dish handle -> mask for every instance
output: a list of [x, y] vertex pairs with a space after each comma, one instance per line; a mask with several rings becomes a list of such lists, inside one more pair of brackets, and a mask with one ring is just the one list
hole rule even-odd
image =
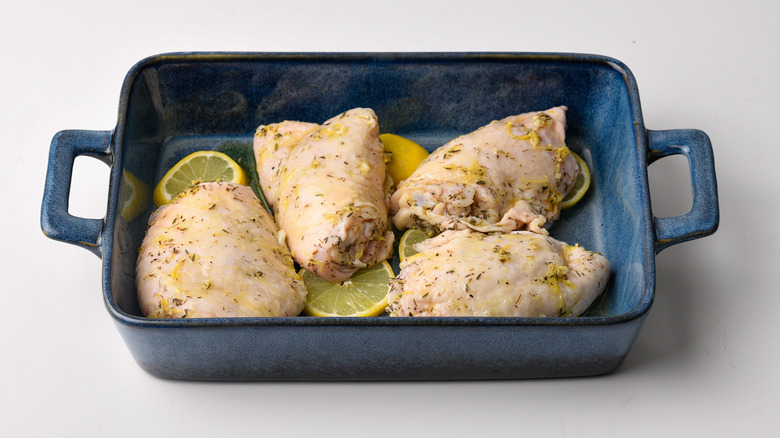
[[99, 159], [110, 166], [114, 158], [111, 150], [113, 131], [64, 130], [57, 133], [52, 139], [41, 211], [41, 229], [47, 237], [86, 248], [98, 256], [102, 258], [102, 248], [101, 243], [104, 224], [104, 219], [90, 219], [77, 217], [68, 213], [69, 200], [73, 168], [77, 156], [89, 156]]
[[669, 246], [710, 235], [717, 230], [719, 222], [719, 210], [713, 153], [710, 139], [704, 132], [694, 129], [679, 129], [675, 130], [648, 130], [648, 164], [667, 156], [681, 154], [688, 158], [691, 180], [693, 204], [691, 210], [686, 214], [674, 217], [654, 217], [655, 239], [655, 252], [658, 253]]

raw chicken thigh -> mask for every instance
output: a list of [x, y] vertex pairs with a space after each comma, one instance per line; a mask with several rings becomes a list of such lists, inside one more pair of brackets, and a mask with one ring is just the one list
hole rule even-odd
[[609, 263], [602, 255], [555, 240], [551, 237], [527, 231], [487, 234], [468, 229], [446, 231], [439, 235], [415, 245], [420, 252], [401, 263], [401, 271], [393, 283], [388, 298], [388, 313], [392, 316], [465, 316], [540, 317], [578, 316], [588, 308], [605, 287], [610, 273]]
[[378, 136], [378, 120], [372, 109], [356, 108], [332, 118], [321, 125], [292, 121], [260, 126], [255, 133], [254, 146], [260, 184], [269, 203], [273, 208], [277, 222], [286, 235], [286, 240], [295, 260], [302, 266], [330, 282], [346, 281], [357, 269], [372, 265], [388, 258], [391, 254], [394, 237], [388, 218], [389, 189], [391, 182], [387, 179], [384, 151]]
[[289, 251], [277, 239], [277, 227], [252, 190], [246, 186], [228, 183], [208, 182], [194, 186], [152, 214], [147, 232], [139, 252], [136, 275], [139, 303], [144, 314], [150, 317], [164, 318], [296, 316], [302, 311], [306, 297], [305, 285], [295, 270]]
[[578, 172], [576, 160], [565, 144], [565, 106], [559, 106], [546, 111], [521, 114], [494, 121], [473, 132], [456, 138], [433, 152], [415, 171], [410, 177], [401, 183], [391, 199], [391, 212], [393, 223], [400, 229], [416, 227], [436, 231], [471, 228], [482, 232], [525, 230], [548, 234], [544, 226], [559, 217], [561, 201], [572, 187]]

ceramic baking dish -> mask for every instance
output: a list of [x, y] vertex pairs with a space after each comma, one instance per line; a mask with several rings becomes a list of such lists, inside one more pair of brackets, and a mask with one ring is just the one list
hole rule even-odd
[[[712, 150], [708, 137], [699, 130], [647, 131], [642, 116], [637, 86], [630, 70], [618, 60], [594, 55], [521, 53], [296, 53], [178, 53], [149, 57], [131, 68], [122, 86], [117, 125], [112, 131], [61, 131], [52, 140], [41, 216], [42, 230], [47, 236], [87, 248], [102, 259], [103, 300], [133, 356], [144, 370], [163, 378], [202, 380], [381, 380], [529, 378], [595, 375], [614, 370], [626, 356], [653, 302], [655, 290], [655, 255], [666, 247], [715, 232], [719, 218]], [[148, 199], [141, 205], [143, 212], [130, 220], [122, 215], [128, 172], [151, 188], [170, 166], [192, 150], [213, 148], [226, 142], [250, 142], [257, 125], [288, 119], [319, 122], [352, 107], [371, 107], [378, 113], [381, 130], [409, 137], [430, 150], [461, 134], [508, 115], [557, 106], [568, 105], [567, 144], [587, 161], [594, 177], [588, 195], [549, 230], [554, 237], [604, 254], [612, 264], [611, 279], [605, 292], [583, 316], [575, 318], [322, 318], [306, 317], [164, 320], [145, 318], [139, 311], [133, 277], [137, 253], [153, 203]], [[689, 213], [671, 218], [654, 217], [649, 201], [647, 167], [654, 159], [680, 153], [689, 160], [694, 205]], [[74, 159], [83, 154], [104, 160], [111, 168], [108, 205], [104, 219], [71, 217], [67, 208]]]

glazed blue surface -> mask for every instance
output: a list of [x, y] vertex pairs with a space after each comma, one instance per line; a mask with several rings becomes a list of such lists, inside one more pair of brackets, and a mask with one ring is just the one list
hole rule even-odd
[[68, 213], [68, 202], [74, 161], [77, 156], [92, 156], [109, 164], [111, 160], [111, 153], [110, 149], [112, 132], [106, 131], [67, 130], [57, 133], [52, 140], [50, 150], [45, 193], [42, 205], [41, 224], [44, 234], [51, 238], [83, 246], [100, 257], [102, 249], [100, 245], [103, 228], [103, 220], [78, 218]]
[[[544, 54], [162, 54], [140, 62], [128, 73], [122, 90], [118, 125], [113, 132], [65, 131], [53, 139], [42, 212], [42, 227], [47, 236], [86, 247], [102, 257], [104, 300], [135, 359], [147, 371], [161, 377], [198, 380], [461, 379], [550, 377], [601, 374], [616, 368], [625, 357], [651, 305], [655, 291], [655, 254], [668, 246], [715, 232], [718, 222], [717, 193], [710, 140], [698, 130], [647, 131], [643, 123], [636, 82], [627, 67], [614, 59], [590, 55]], [[460, 135], [508, 115], [567, 105], [567, 144], [588, 162], [593, 177], [590, 191], [550, 229], [552, 237], [605, 254], [613, 266], [609, 287], [582, 318], [276, 318], [157, 320], [141, 317], [133, 278], [138, 250], [152, 206], [150, 199], [145, 212], [128, 223], [118, 209], [123, 170], [131, 172], [152, 188], [171, 165], [194, 149], [213, 148], [226, 141], [250, 142], [256, 126], [288, 119], [321, 122], [352, 107], [371, 107], [377, 112], [381, 130], [409, 137], [431, 150]], [[56, 188], [55, 181], [69, 180], [74, 157], [81, 154], [99, 155], [112, 164], [108, 209], [105, 221], [91, 221], [66, 215], [68, 190]], [[650, 161], [671, 154], [684, 154], [690, 163], [694, 200], [692, 212], [675, 218], [654, 218], [650, 207], [646, 168]]]

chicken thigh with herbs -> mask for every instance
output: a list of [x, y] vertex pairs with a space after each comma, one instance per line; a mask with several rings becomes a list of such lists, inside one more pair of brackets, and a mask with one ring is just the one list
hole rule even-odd
[[424, 160], [410, 177], [401, 183], [391, 198], [391, 212], [393, 223], [400, 229], [416, 227], [436, 231], [471, 228], [482, 232], [525, 230], [548, 234], [544, 226], [559, 218], [561, 201], [572, 187], [578, 172], [576, 160], [565, 144], [565, 107], [561, 106], [544, 111], [521, 114], [494, 121], [471, 133], [460, 136], [434, 151]]
[[610, 265], [605, 257], [578, 246], [572, 246], [541, 234], [527, 231], [487, 234], [468, 229], [446, 231], [415, 246], [419, 253], [405, 260], [388, 296], [388, 313], [392, 316], [464, 316], [541, 317], [577, 316], [586, 310], [604, 289], [610, 274]]
[[304, 282], [296, 272], [288, 249], [278, 241], [276, 225], [250, 187], [236, 184], [217, 182], [207, 182], [193, 186], [169, 203], [156, 210], [149, 219], [149, 226], [139, 252], [136, 273], [136, 280], [139, 302], [145, 316], [161, 318], [296, 316], [302, 311], [306, 297]]
[[389, 189], [391, 182], [387, 179], [384, 151], [379, 138], [378, 120], [372, 109], [355, 108], [332, 118], [321, 125], [292, 121], [259, 126], [255, 134], [254, 147], [260, 184], [269, 203], [274, 211], [277, 222], [286, 235], [286, 240], [295, 260], [301, 265], [327, 281], [335, 282], [347, 280], [357, 270], [389, 258], [394, 238], [388, 219]]

